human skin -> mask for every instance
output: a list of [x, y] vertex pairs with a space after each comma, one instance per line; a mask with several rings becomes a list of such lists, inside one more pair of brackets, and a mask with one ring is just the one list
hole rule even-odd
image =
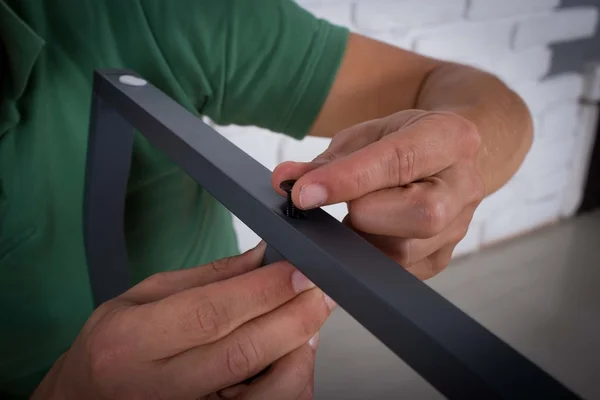
[[311, 136], [332, 137], [330, 147], [308, 163], [284, 162], [275, 169], [272, 177], [274, 189], [281, 193], [279, 182], [289, 179], [297, 179], [292, 194], [294, 203], [303, 209], [347, 202], [349, 213], [343, 221], [420, 279], [428, 279], [439, 273], [449, 264], [454, 248], [464, 237], [477, 207], [484, 198], [504, 185], [517, 171], [532, 143], [532, 121], [528, 109], [520, 97], [493, 75], [467, 66], [440, 61], [397, 48], [353, 33], [349, 41], [344, 60], [329, 96], [310, 132]]

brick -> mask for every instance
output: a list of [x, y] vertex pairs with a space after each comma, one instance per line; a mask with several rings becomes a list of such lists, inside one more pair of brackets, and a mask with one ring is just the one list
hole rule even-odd
[[280, 154], [281, 158], [280, 162], [287, 161], [310, 162], [317, 156], [327, 149], [331, 140], [328, 138], [306, 137], [300, 141], [289, 138], [284, 138], [281, 144]]
[[338, 1], [327, 2], [321, 1], [322, 2], [304, 1], [306, 2], [299, 1], [298, 3], [305, 9], [317, 17], [324, 19], [334, 24], [344, 26], [349, 28], [353, 28], [351, 13], [352, 6], [350, 2]]
[[525, 181], [517, 177], [513, 177], [502, 187], [495, 192], [488, 196], [483, 200], [475, 211], [473, 218], [473, 223], [483, 222], [504, 211], [515, 205], [521, 204], [525, 198]]
[[501, 55], [495, 59], [494, 65], [491, 66], [489, 70], [495, 74], [501, 79], [506, 82], [536, 81], [546, 76], [550, 69], [552, 57], [552, 52], [549, 48], [542, 46], [528, 48], [524, 50]]
[[255, 127], [245, 127], [232, 125], [226, 126], [214, 126], [215, 129], [234, 144], [270, 170], [273, 170], [278, 163], [277, 155], [281, 140], [284, 139], [282, 135], [263, 129]]
[[414, 38], [409, 34], [409, 30], [408, 29], [404, 30], [396, 30], [389, 32], [362, 32], [363, 35], [372, 39], [398, 47], [409, 50], [412, 50]]
[[553, 12], [544, 13], [530, 17], [518, 23], [516, 28], [513, 45], [515, 49], [521, 49], [531, 46], [541, 45], [552, 43], [569, 41], [586, 38], [593, 36], [595, 32], [598, 19], [598, 11], [596, 7], [590, 6], [584, 7], [572, 7]]
[[479, 54], [488, 53], [503, 52], [509, 50], [512, 27], [510, 21], [495, 21], [486, 23], [474, 22], [463, 22], [443, 27], [418, 31], [416, 36], [414, 49], [421, 54], [446, 60], [462, 62], [474, 58]]
[[370, 0], [368, 1], [359, 1], [354, 8], [354, 20], [357, 26], [360, 31], [373, 31], [377, 32], [419, 27], [426, 25], [433, 24], [448, 23], [462, 18], [466, 5], [466, 0], [429, 0], [425, 2], [416, 0], [402, 0], [398, 1], [388, 0]]
[[515, 52], [506, 47], [493, 52], [480, 52], [469, 55], [464, 55], [454, 60], [483, 70], [492, 73], [505, 82], [513, 85], [524, 82], [531, 81], [537, 81], [544, 77], [549, 71], [551, 64], [552, 53], [549, 48], [542, 46], [538, 46]]
[[549, 10], [557, 6], [561, 0], [471, 0], [469, 6], [467, 13], [467, 18], [472, 19], [483, 19], [503, 17], [526, 14], [528, 13]]
[[572, 102], [570, 103], [560, 103], [547, 109], [538, 116], [539, 120], [539, 126], [536, 133], [541, 137], [551, 139], [561, 140], [563, 137], [576, 134], [577, 129], [580, 122], [579, 115], [580, 107], [579, 103]]
[[572, 102], [577, 100], [581, 96], [583, 89], [583, 78], [580, 74], [574, 73], [563, 73], [544, 80], [540, 82], [535, 81], [523, 82], [511, 86], [523, 99], [527, 104], [534, 117], [550, 106], [560, 102]]
[[518, 176], [527, 179], [533, 179], [546, 173], [555, 173], [560, 170], [569, 168], [575, 156], [575, 151], [576, 137], [573, 135], [564, 138], [563, 140], [547, 140], [543, 138], [534, 138], [533, 144], [518, 172]]
[[496, 52], [475, 52], [470, 55], [463, 55], [459, 57], [452, 57], [455, 59], [447, 59], [445, 60], [457, 62], [474, 67], [493, 74], [497, 76], [497, 68], [499, 64], [499, 60], [509, 56], [509, 49], [504, 49]]
[[529, 180], [529, 184], [526, 192], [526, 201], [536, 201], [559, 195], [564, 192], [564, 191], [567, 186], [570, 175], [570, 168], [562, 168], [560, 169], [552, 169], [552, 171], [542, 171], [531, 179]]
[[523, 203], [516, 207], [511, 208], [489, 220], [484, 224], [482, 236], [482, 243], [486, 245], [510, 238], [530, 231], [555, 221], [559, 218], [561, 202], [561, 197], [556, 197], [533, 203]]

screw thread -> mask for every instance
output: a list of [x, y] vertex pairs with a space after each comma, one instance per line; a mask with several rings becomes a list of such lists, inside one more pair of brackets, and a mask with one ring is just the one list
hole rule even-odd
[[296, 218], [297, 214], [297, 209], [293, 203], [291, 193], [289, 193], [287, 199], [288, 199], [286, 211], [286, 215], [292, 218]]
[[288, 180], [280, 183], [280, 188], [287, 193], [287, 201], [284, 212], [287, 217], [299, 219], [303, 217], [303, 212], [296, 207], [293, 202], [292, 197], [292, 189], [295, 182], [294, 180]]

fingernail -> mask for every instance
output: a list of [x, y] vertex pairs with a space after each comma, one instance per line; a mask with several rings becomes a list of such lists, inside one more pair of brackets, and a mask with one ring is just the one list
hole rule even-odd
[[218, 394], [220, 398], [227, 399], [233, 399], [240, 396], [242, 392], [246, 389], [247, 385], [242, 384], [238, 384], [238, 385], [233, 386], [219, 391]]
[[248, 255], [252, 254], [253, 256], [259, 254], [263, 254], [266, 249], [267, 244], [266, 243], [264, 240], [261, 240], [255, 247], [248, 250], [245, 254], [249, 254]]
[[324, 294], [325, 302], [331, 311], [337, 307], [337, 303], [330, 297], [326, 294]]
[[261, 240], [255, 247], [246, 252], [247, 256], [248, 255], [258, 263], [258, 262], [262, 262], [262, 260], [264, 256], [267, 245], [265, 241]]
[[253, 250], [255, 251], [259, 251], [265, 249], [267, 244], [264, 240], [261, 240], [254, 248]]
[[296, 269], [292, 275], [292, 279], [291, 279], [294, 290], [298, 293], [312, 288], [315, 287], [314, 283], [311, 281], [304, 275], [299, 271], [297, 270]]
[[327, 199], [327, 192], [324, 186], [317, 184], [307, 184], [302, 187], [300, 191], [300, 206], [305, 209], [317, 207], [324, 203]]
[[317, 332], [308, 342], [310, 346], [313, 350], [316, 350], [319, 342], [319, 332]]

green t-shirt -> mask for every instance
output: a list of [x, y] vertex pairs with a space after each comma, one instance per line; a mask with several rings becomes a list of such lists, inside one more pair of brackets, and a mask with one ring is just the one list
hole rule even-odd
[[[288, 0], [50, 0], [0, 0], [0, 32], [4, 53], [0, 63], [2, 101], [0, 111], [0, 397], [28, 395], [62, 352], [66, 351], [93, 310], [82, 238], [82, 202], [92, 71], [96, 68], [128, 68], [137, 72], [187, 108], [220, 124], [255, 125], [301, 138], [308, 132], [330, 90], [344, 53], [349, 31], [318, 19]], [[130, 259], [136, 281], [159, 271], [186, 268], [234, 254], [238, 251], [230, 213], [139, 134], [136, 139], [126, 207], [126, 230]]]

